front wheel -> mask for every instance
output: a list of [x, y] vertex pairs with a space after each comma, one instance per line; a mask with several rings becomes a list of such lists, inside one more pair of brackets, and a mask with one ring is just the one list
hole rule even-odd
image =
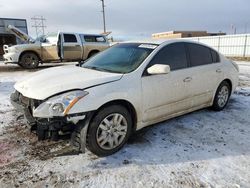
[[130, 135], [132, 128], [132, 122], [131, 115], [125, 107], [118, 105], [112, 105], [101, 109], [93, 119], [89, 126], [86, 143], [87, 143], [87, 148], [92, 152], [98, 156], [107, 156], [112, 154], [116, 152], [121, 149], [128, 139]]
[[39, 64], [39, 58], [36, 54], [31, 52], [26, 52], [28, 53], [25, 53], [21, 56], [20, 61], [18, 64], [20, 66], [24, 68], [29, 69], [37, 68]]
[[213, 104], [212, 109], [216, 111], [219, 111], [224, 109], [228, 102], [230, 97], [231, 89], [229, 83], [225, 81], [223, 81], [219, 86], [217, 90], [215, 95]]

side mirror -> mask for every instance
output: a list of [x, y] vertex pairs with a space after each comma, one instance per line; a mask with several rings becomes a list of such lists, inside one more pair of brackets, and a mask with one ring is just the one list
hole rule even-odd
[[152, 75], [163, 74], [168, 74], [170, 71], [170, 66], [168, 65], [158, 64], [156, 64], [152, 66], [147, 69], [147, 72]]

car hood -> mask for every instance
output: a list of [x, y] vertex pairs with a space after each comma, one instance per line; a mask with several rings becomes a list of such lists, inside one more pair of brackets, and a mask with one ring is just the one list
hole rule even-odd
[[98, 71], [70, 65], [71, 66], [64, 66], [53, 68], [46, 69], [32, 74], [22, 80], [17, 82], [13, 87], [24, 96], [30, 98], [39, 100], [43, 100], [52, 96], [56, 94], [70, 90], [79, 89], [83, 89], [91, 87], [109, 82], [117, 81], [121, 78], [123, 74], [111, 73]]
[[13, 34], [17, 37], [24, 42], [34, 42], [34, 39], [27, 34], [21, 30], [12, 25], [8, 25], [7, 28], [9, 32]]

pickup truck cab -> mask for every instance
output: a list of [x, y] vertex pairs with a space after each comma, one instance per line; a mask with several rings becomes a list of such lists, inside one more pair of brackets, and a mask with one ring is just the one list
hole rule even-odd
[[105, 35], [97, 34], [87, 34], [64, 32], [59, 32], [55, 34], [51, 34], [37, 38], [36, 41], [29, 36], [16, 28], [12, 26], [8, 26], [9, 31], [14, 34], [26, 43], [24, 44], [9, 46], [4, 44], [4, 63], [10, 63], [17, 64], [24, 68], [30, 69], [38, 67], [40, 63], [61, 62], [80, 61], [85, 60], [90, 57], [101, 51], [107, 49], [110, 45]]

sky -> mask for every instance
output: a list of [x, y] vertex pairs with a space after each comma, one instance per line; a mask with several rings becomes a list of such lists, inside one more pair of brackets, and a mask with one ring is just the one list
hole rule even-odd
[[[233, 33], [232, 24], [237, 28], [237, 33], [250, 33], [250, 0], [209, 0], [207, 1], [201, 0], [116, 0], [105, 0], [107, 30], [112, 31], [112, 35], [118, 37], [147, 37], [154, 33], [175, 30], [206, 30], [210, 32], [217, 32], [221, 31], [229, 34]], [[30, 34], [35, 37], [35, 29], [31, 27], [33, 23], [31, 17], [37, 15], [41, 15], [46, 18], [46, 32], [53, 32], [62, 31], [88, 33], [101, 33], [103, 30], [101, 7], [101, 0], [0, 0], [0, 17], [17, 18], [22, 18], [27, 19]]]

